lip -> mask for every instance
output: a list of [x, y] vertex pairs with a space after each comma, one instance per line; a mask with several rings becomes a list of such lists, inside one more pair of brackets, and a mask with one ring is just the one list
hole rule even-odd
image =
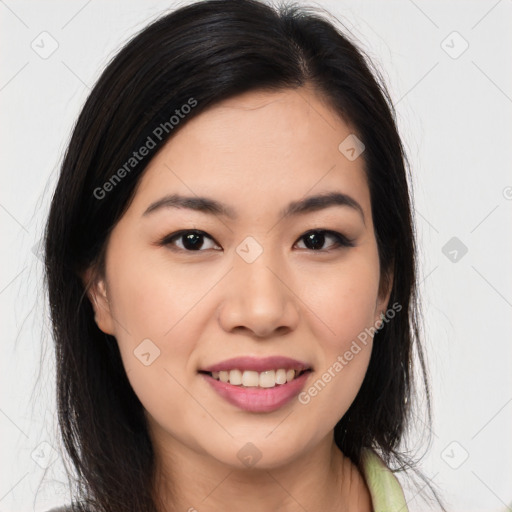
[[292, 369], [299, 371], [312, 369], [310, 364], [283, 356], [271, 356], [262, 358], [258, 358], [247, 356], [242, 357], [235, 357], [198, 370], [204, 372], [227, 371], [237, 369], [241, 371], [247, 370], [261, 372], [270, 370], [285, 369], [285, 370]]
[[270, 388], [248, 387], [237, 386], [222, 382], [205, 373], [199, 373], [221, 397], [231, 404], [246, 411], [253, 412], [271, 412], [276, 410], [287, 404], [297, 396], [305, 386], [306, 381], [311, 373], [311, 371], [307, 371], [290, 382]]

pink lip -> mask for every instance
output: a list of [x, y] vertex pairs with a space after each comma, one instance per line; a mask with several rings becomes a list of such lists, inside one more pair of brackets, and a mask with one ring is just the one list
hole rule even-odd
[[201, 371], [206, 372], [227, 371], [235, 369], [238, 369], [242, 371], [247, 370], [261, 372], [269, 370], [286, 369], [284, 370], [293, 369], [300, 371], [312, 368], [307, 363], [282, 356], [274, 356], [261, 358], [245, 357], [238, 357], [223, 361], [205, 368], [202, 368]]
[[277, 385], [272, 388], [246, 387], [232, 385], [217, 380], [205, 373], [201, 374], [208, 382], [217, 393], [230, 403], [244, 410], [251, 412], [271, 412], [278, 409], [288, 403], [301, 392], [311, 372], [308, 371], [293, 380], [282, 385]]

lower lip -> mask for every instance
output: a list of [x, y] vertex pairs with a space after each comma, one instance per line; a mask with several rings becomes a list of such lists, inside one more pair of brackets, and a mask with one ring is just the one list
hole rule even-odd
[[302, 375], [287, 383], [270, 388], [248, 387], [237, 386], [217, 380], [207, 374], [200, 374], [205, 378], [215, 391], [231, 404], [250, 412], [271, 412], [278, 409], [288, 403], [301, 392], [311, 371], [306, 371]]

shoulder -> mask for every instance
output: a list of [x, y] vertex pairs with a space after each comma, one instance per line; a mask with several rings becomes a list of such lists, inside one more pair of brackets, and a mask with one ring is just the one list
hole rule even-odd
[[383, 510], [391, 512], [399, 511], [403, 512], [407, 512], [408, 510], [402, 488], [397, 478], [375, 451], [367, 448], [362, 451], [362, 470], [371, 496], [374, 509], [378, 511]]

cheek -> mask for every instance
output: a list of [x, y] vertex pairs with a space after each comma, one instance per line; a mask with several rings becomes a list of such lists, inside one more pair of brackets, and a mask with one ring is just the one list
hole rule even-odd
[[109, 256], [109, 274], [115, 300], [115, 316], [127, 329], [120, 329], [121, 338], [127, 330], [134, 341], [149, 338], [162, 343], [173, 337], [174, 332], [178, 330], [184, 320], [189, 321], [190, 316], [194, 314], [194, 309], [211, 285], [211, 275], [198, 278], [193, 266], [184, 269], [178, 264], [173, 264], [161, 256], [162, 252], [157, 249], [144, 247], [142, 242], [132, 241], [126, 236], [122, 240], [120, 235]]
[[320, 339], [324, 339], [330, 352], [335, 351], [345, 351], [352, 341], [362, 332], [374, 324], [376, 303], [378, 294], [379, 276], [378, 257], [375, 249], [369, 246], [362, 250], [353, 250], [351, 254], [337, 265], [328, 268], [326, 264], [318, 270], [308, 286], [307, 295], [307, 303], [318, 316], [317, 325], [322, 325], [322, 335], [318, 334]]
[[196, 343], [210, 318], [201, 310], [205, 302], [201, 300], [212, 286], [219, 280], [219, 276], [211, 273], [198, 281], [197, 270], [182, 271], [175, 266], [151, 260], [147, 253], [132, 246], [118, 244], [112, 249], [108, 262], [108, 272], [114, 306], [116, 337], [126, 373], [135, 392], [148, 410], [160, 407], [163, 402], [178, 404], [187, 398], [182, 386], [188, 387], [191, 376], [195, 375], [194, 360], [191, 356], [196, 348]]
[[[191, 356], [195, 347], [193, 340], [198, 339], [201, 328], [194, 306], [211, 284], [205, 282], [203, 286], [187, 287], [193, 290], [190, 296], [186, 295], [185, 277], [175, 272], [166, 272], [160, 267], [146, 263], [133, 252], [130, 258], [119, 259], [119, 264], [111, 267], [110, 278], [116, 309], [116, 337], [124, 367], [131, 386], [146, 411], [162, 425], [170, 425], [170, 411], [180, 411], [180, 421], [173, 422], [173, 433], [184, 438], [188, 435], [185, 426], [205, 412], [194, 406], [187, 391], [191, 384]], [[186, 411], [182, 404], [190, 404]]]
[[321, 290], [317, 288], [312, 293], [314, 305], [310, 308], [318, 314], [316, 338], [321, 346], [320, 358], [315, 378], [298, 400], [307, 407], [311, 407], [312, 416], [322, 415], [326, 424], [332, 427], [342, 418], [356, 397], [366, 374], [373, 346], [372, 333], [370, 329], [373, 325], [378, 286], [379, 272], [374, 267], [372, 258], [352, 260], [325, 277], [326, 287]]
[[315, 337], [321, 346], [320, 357], [316, 379], [305, 392], [302, 404], [311, 401], [311, 407], [321, 409], [333, 427], [346, 412], [355, 398], [365, 377], [372, 350], [372, 332], [370, 328], [374, 325], [376, 301], [378, 295], [379, 273], [378, 253], [375, 246], [367, 245], [354, 251], [334, 267], [322, 266], [315, 276], [308, 291], [308, 304], [317, 317], [313, 324], [317, 326]]

